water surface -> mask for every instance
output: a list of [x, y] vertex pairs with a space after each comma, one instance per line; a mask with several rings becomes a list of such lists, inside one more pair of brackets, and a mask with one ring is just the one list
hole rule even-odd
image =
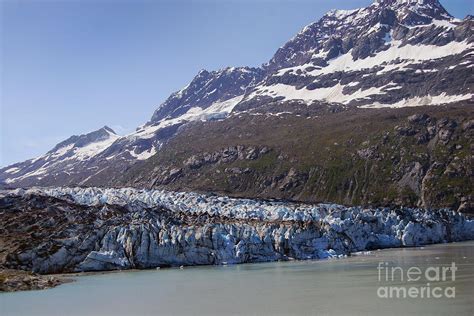
[[[397, 315], [411, 314], [416, 315], [474, 315], [474, 241], [414, 248], [382, 250], [342, 259], [219, 266], [189, 267], [182, 269], [175, 268], [156, 270], [122, 272], [88, 275], [77, 277], [76, 282], [65, 284], [51, 290], [8, 293], [0, 294], [0, 315], [176, 315], [200, 314], [211, 315], [233, 314], [270, 315], [306, 314]], [[378, 271], [379, 262], [386, 262], [391, 266], [399, 266], [404, 269], [417, 265], [422, 270], [430, 266], [447, 266], [454, 262], [458, 268], [455, 281], [434, 282], [436, 286], [456, 288], [456, 298], [379, 298], [376, 291], [381, 285], [426, 286], [426, 278], [416, 282], [394, 282], [379, 282]]]

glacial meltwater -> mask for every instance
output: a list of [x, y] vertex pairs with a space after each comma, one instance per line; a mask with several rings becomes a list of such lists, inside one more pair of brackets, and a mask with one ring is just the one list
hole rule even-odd
[[413, 248], [379, 250], [354, 255], [347, 258], [312, 261], [298, 261], [220, 266], [203, 266], [140, 271], [128, 271], [86, 275], [74, 277], [76, 281], [49, 290], [7, 293], [0, 294], [0, 315], [187, 315], [191, 314], [216, 315], [230, 314], [273, 315], [315, 314], [374, 315], [474, 315], [474, 241]]

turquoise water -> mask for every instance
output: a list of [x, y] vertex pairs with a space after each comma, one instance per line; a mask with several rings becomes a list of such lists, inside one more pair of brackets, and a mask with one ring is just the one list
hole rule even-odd
[[[77, 276], [76, 281], [50, 290], [9, 293], [0, 294], [0, 315], [187, 315], [191, 314], [218, 315], [226, 314], [275, 315], [303, 314], [400, 315], [410, 314], [417, 315], [474, 315], [474, 241], [406, 249], [392, 249], [372, 252], [342, 259], [295, 262], [282, 262], [220, 266], [190, 267], [155, 270], [122, 272]], [[379, 261], [406, 270], [414, 265], [422, 270], [431, 266], [435, 267], [448, 266], [455, 262], [457, 268], [455, 281], [432, 282], [430, 286], [455, 287], [455, 298], [379, 298], [376, 293], [380, 286], [394, 285], [425, 286], [428, 280], [406, 283], [397, 279], [394, 283], [379, 281]]]

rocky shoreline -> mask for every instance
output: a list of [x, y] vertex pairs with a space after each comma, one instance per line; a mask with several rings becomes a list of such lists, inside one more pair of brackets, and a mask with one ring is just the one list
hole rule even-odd
[[319, 259], [349, 255], [353, 252], [385, 248], [406, 247], [474, 239], [474, 221], [457, 212], [447, 209], [436, 210], [347, 207], [333, 204], [303, 204], [290, 202], [235, 199], [222, 196], [152, 190], [83, 188], [35, 188], [26, 190], [20, 189], [0, 192], [1, 245], [0, 256], [1, 264], [6, 268], [43, 274], [132, 269], [141, 269], [187, 265], [202, 265], [229, 264], [286, 260]]
[[26, 271], [10, 269], [0, 269], [0, 292], [12, 292], [17, 291], [36, 290], [40, 290], [52, 288], [65, 283], [72, 282], [72, 279], [58, 276], [46, 275], [42, 275]]

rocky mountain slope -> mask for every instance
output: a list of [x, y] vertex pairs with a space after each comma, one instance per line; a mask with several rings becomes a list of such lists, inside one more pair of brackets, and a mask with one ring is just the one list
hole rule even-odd
[[223, 121], [198, 123], [185, 129], [165, 146], [161, 152], [141, 165], [131, 169], [116, 180], [115, 186], [127, 186], [211, 192], [242, 197], [283, 198], [311, 202], [333, 202], [348, 205], [410, 205], [428, 208], [435, 207], [448, 207], [469, 213], [474, 211], [473, 188], [474, 109], [470, 104], [448, 106], [371, 110], [349, 110], [319, 115], [303, 108], [298, 116], [290, 114], [269, 115], [267, 111], [258, 115], [237, 115]]
[[324, 258], [346, 255], [356, 251], [390, 247], [411, 246], [470, 239], [474, 239], [474, 221], [466, 219], [463, 215], [449, 210], [429, 211], [401, 208], [396, 210], [352, 208], [331, 204], [310, 205], [269, 201], [260, 201], [184, 193], [123, 189], [119, 190], [90, 188], [57, 189], [43, 189], [19, 190], [0, 193], [0, 219], [2, 223], [0, 238], [0, 264], [4, 267], [47, 273], [105, 270], [187, 265], [257, 262], [280, 260]]
[[[334, 10], [327, 13], [318, 21], [307, 26], [277, 51], [270, 61], [259, 68], [242, 67], [200, 72], [188, 86], [173, 94], [159, 106], [149, 121], [129, 135], [118, 136], [107, 128], [85, 135], [72, 137], [41, 157], [0, 169], [0, 185], [11, 187], [39, 185], [78, 185], [162, 187], [186, 190], [218, 191], [236, 195], [302, 199], [312, 201], [333, 201], [349, 204], [407, 204], [427, 207], [448, 206], [467, 210], [472, 209], [472, 155], [471, 108], [473, 103], [474, 21], [471, 15], [462, 20], [453, 18], [437, 0], [379, 0], [367, 7], [350, 11]], [[408, 118], [416, 114], [429, 117], [418, 120]]]

